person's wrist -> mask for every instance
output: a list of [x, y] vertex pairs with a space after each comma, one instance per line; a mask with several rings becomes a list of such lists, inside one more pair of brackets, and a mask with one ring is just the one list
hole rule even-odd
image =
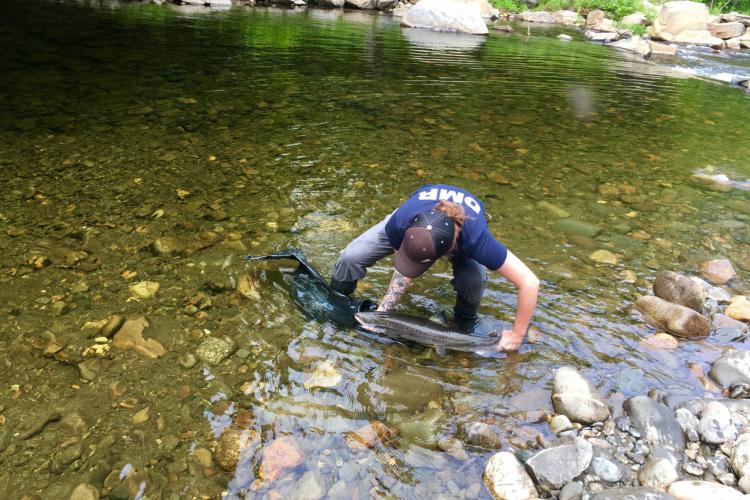
[[511, 333], [515, 338], [522, 339], [525, 335], [525, 330], [520, 332], [517, 330], [512, 328]]

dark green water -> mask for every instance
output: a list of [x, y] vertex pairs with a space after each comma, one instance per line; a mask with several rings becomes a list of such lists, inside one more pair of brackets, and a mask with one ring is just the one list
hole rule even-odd
[[[747, 290], [748, 191], [712, 192], [687, 181], [696, 170], [709, 170], [743, 182], [750, 176], [749, 95], [729, 86], [678, 77], [603, 47], [575, 41], [566, 45], [537, 31], [477, 38], [402, 30], [388, 15], [252, 9], [186, 15], [171, 7], [79, 5], [65, 2], [10, 1], [0, 17], [0, 272], [0, 357], [4, 372], [0, 403], [0, 492], [64, 499], [79, 482], [87, 481], [116, 497], [219, 497], [221, 492], [292, 495], [301, 475], [313, 471], [323, 489], [348, 497], [487, 497], [480, 477], [491, 451], [467, 445], [464, 460], [435, 449], [436, 441], [455, 436], [468, 424], [482, 420], [498, 427], [506, 448], [522, 425], [549, 433], [527, 410], [551, 410], [549, 394], [553, 369], [566, 363], [578, 367], [614, 401], [655, 387], [674, 394], [704, 392], [687, 363], [706, 365], [724, 350], [721, 339], [681, 343], [675, 351], [649, 349], [639, 343], [652, 332], [632, 310], [634, 297], [647, 291], [658, 269], [694, 274], [706, 258], [729, 257], [740, 274], [730, 291]], [[247, 266], [240, 257], [299, 245], [326, 274], [345, 243], [389, 213], [408, 193], [425, 182], [458, 183], [485, 199], [493, 231], [544, 280], [534, 325], [540, 333], [517, 354], [486, 359], [383, 344], [331, 326], [309, 322], [287, 301], [284, 271], [279, 265]], [[162, 342], [168, 353], [156, 361], [114, 346], [100, 358], [82, 352], [95, 342], [81, 326], [117, 314], [152, 321], [145, 334]], [[262, 443], [235, 473], [223, 472], [213, 460], [199, 461], [233, 417], [236, 426], [254, 428]], [[305, 457], [303, 463], [275, 480], [252, 484], [263, 445], [290, 434]], [[416, 283], [404, 309], [426, 315], [453, 305], [448, 270], [438, 270]], [[218, 366], [181, 367], [180, 362], [209, 336], [230, 336], [241, 349]], [[401, 440], [364, 451], [350, 450], [344, 437], [373, 419], [401, 429]], [[481, 312], [511, 322], [515, 298], [512, 285], [492, 277]], [[544, 201], [599, 229], [597, 237], [570, 234]], [[360, 292], [375, 298], [385, 291], [390, 273], [389, 260], [372, 269]], [[156, 256], [149, 245], [164, 235], [192, 243], [194, 251], [175, 256]], [[328, 359], [342, 379], [332, 387], [305, 387], [314, 369]], [[52, 409], [66, 418], [27, 440], [17, 435]], [[132, 301], [129, 286], [144, 280], [161, 284], [155, 298]], [[249, 274], [261, 299], [240, 297], [231, 290], [242, 274]], [[587, 256], [602, 247], [622, 256], [617, 266], [595, 265]], [[79, 362], [95, 358], [93, 381], [81, 380]], [[134, 413], [149, 407], [149, 420], [133, 424]], [[116, 478], [128, 463], [135, 471], [122, 483]]]

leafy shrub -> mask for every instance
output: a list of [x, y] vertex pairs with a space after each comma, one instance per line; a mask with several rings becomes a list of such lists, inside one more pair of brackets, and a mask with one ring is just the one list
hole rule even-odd
[[490, 2], [493, 6], [501, 11], [514, 12], [519, 12], [525, 9], [525, 5], [522, 0], [519, 3], [515, 0], [490, 0]]

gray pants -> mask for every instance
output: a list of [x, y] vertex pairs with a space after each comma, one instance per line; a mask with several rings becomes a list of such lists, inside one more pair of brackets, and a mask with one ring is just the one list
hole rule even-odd
[[[333, 268], [332, 277], [332, 287], [348, 295], [355, 290], [357, 281], [365, 277], [367, 273], [367, 269], [380, 260], [394, 252], [385, 232], [385, 227], [392, 214], [389, 214], [386, 218], [360, 235], [352, 241], [342, 250], [338, 259]], [[451, 282], [457, 294], [454, 312], [457, 319], [472, 319], [476, 317], [478, 305], [484, 292], [487, 279], [486, 268], [471, 258], [454, 257], [450, 260], [454, 277]]]

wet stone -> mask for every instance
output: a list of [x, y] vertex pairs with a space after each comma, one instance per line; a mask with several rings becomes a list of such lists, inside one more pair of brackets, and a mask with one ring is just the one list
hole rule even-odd
[[734, 441], [737, 436], [737, 430], [733, 424], [730, 412], [721, 402], [713, 401], [707, 405], [702, 414], [698, 429], [703, 441], [710, 444], [720, 444], [729, 441]]
[[324, 497], [327, 492], [326, 480], [318, 471], [306, 471], [297, 482], [290, 495], [291, 500], [318, 500]]
[[487, 464], [483, 477], [484, 481], [492, 495], [497, 499], [506, 500], [534, 500], [539, 498], [534, 484], [524, 468], [518, 460], [512, 453], [504, 452], [499, 452], [492, 456]]
[[489, 449], [499, 449], [502, 445], [499, 429], [482, 422], [472, 422], [463, 429], [464, 441], [468, 444]]
[[100, 496], [99, 490], [94, 486], [88, 483], [81, 483], [74, 488], [68, 500], [99, 500]]
[[720, 385], [724, 387], [728, 387], [737, 383], [750, 384], [750, 351], [733, 349], [727, 351], [718, 358], [713, 364], [709, 372], [709, 376]]
[[680, 408], [675, 411], [675, 417], [682, 428], [688, 440], [692, 442], [697, 442], [699, 439], [698, 429], [699, 421], [694, 415], [684, 408]]
[[113, 337], [113, 345], [119, 348], [129, 348], [149, 358], [153, 359], [161, 357], [166, 354], [166, 350], [161, 343], [154, 339], [144, 339], [143, 334], [144, 330], [151, 324], [144, 316], [126, 321]]
[[562, 489], [559, 496], [559, 500], [579, 500], [582, 496], [584, 491], [583, 484], [578, 481], [571, 481], [566, 484]]
[[726, 259], [718, 259], [716, 260], [707, 261], [701, 264], [700, 272], [703, 277], [715, 285], [722, 285], [727, 283], [731, 280], [736, 277], [736, 273], [730, 261]]
[[645, 396], [636, 396], [626, 401], [624, 407], [633, 424], [643, 435], [646, 440], [658, 444], [671, 446], [678, 450], [684, 448], [685, 442], [683, 431], [669, 408]]
[[211, 365], [215, 365], [221, 362], [230, 356], [234, 351], [235, 346], [222, 338], [210, 337], [203, 341], [196, 351], [197, 358], [206, 363]]
[[595, 474], [604, 481], [610, 483], [615, 483], [621, 480], [622, 474], [620, 469], [617, 465], [603, 457], [595, 457], [592, 459], [591, 466]]
[[653, 284], [654, 295], [669, 302], [682, 305], [699, 312], [706, 298], [706, 294], [702, 287], [692, 279], [670, 271], [658, 273]]
[[552, 400], [555, 411], [559, 414], [565, 415], [572, 421], [590, 424], [592, 423], [606, 420], [610, 414], [608, 406], [590, 382], [583, 377], [574, 367], [566, 366], [558, 369], [554, 374]]
[[526, 466], [531, 470], [539, 485], [546, 490], [556, 490], [562, 488], [565, 484], [578, 476], [590, 465], [593, 452], [591, 444], [581, 438], [573, 438], [571, 442], [546, 449], [536, 454], [526, 462]]

